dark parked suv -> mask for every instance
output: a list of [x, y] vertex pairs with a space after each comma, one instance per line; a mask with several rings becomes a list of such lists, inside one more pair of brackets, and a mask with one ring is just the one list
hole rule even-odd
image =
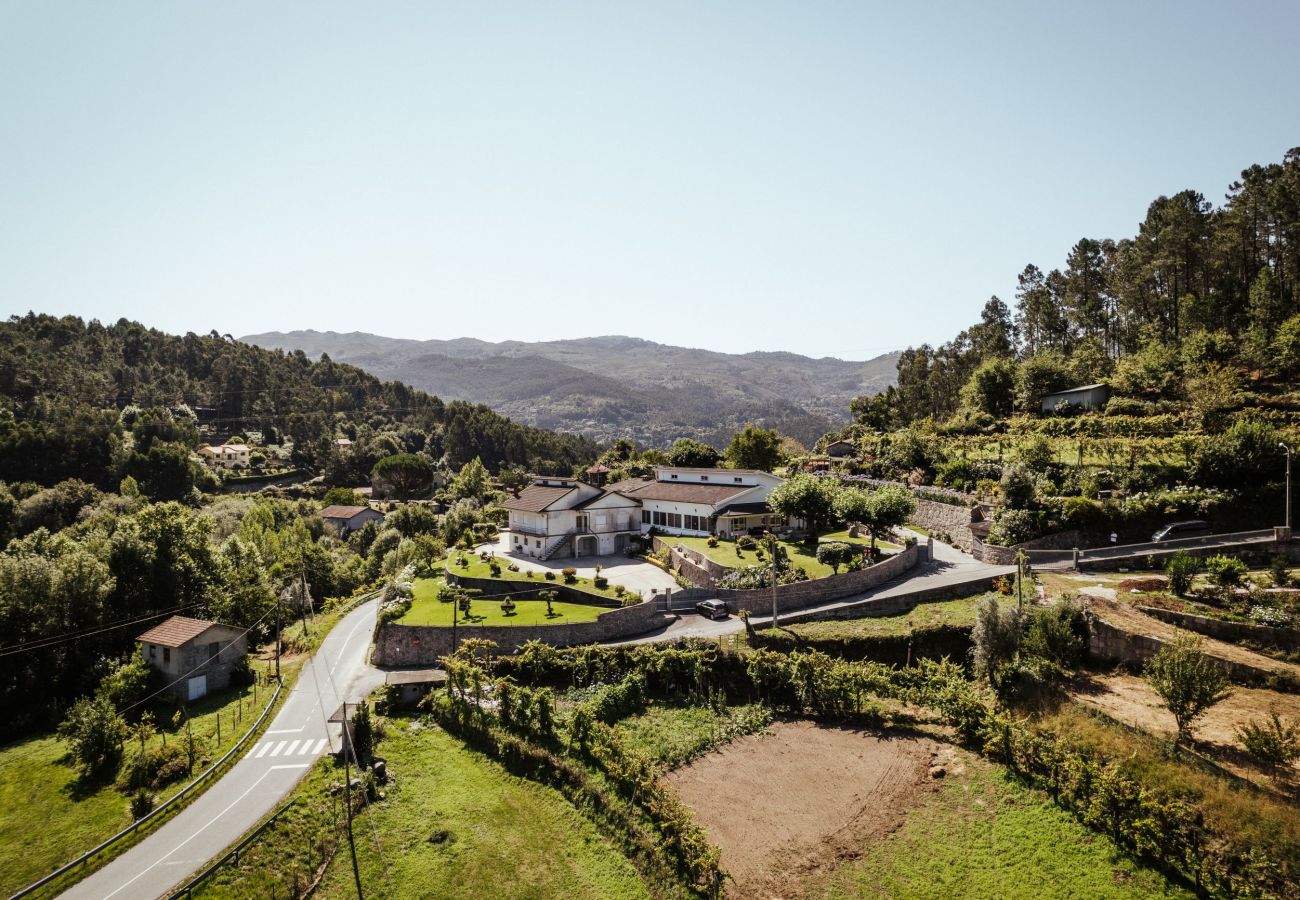
[[728, 617], [729, 612], [725, 602], [714, 599], [697, 602], [695, 607], [698, 614], [711, 619], [722, 619]]
[[1210, 529], [1207, 523], [1201, 520], [1189, 520], [1168, 524], [1157, 531], [1152, 538], [1152, 542], [1160, 542], [1177, 539], [1204, 536], [1210, 534]]

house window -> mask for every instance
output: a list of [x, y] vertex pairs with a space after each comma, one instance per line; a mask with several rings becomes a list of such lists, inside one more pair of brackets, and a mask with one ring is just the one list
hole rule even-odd
[[668, 515], [668, 527], [676, 528], [680, 529], [682, 526], [682, 514], [672, 513]]
[[536, 540], [535, 545], [536, 543], [536, 548], [540, 550], [542, 543], [540, 540]]
[[678, 475], [674, 473], [670, 476], [672, 480], [676, 480], [678, 479]]
[[701, 480], [702, 482], [706, 482], [710, 479], [709, 478], [706, 474], [705, 476], [701, 476]]
[[208, 655], [210, 661], [217, 658], [220, 652], [220, 642], [211, 642], [208, 646]]
[[651, 524], [651, 514], [649, 510], [644, 510], [644, 508], [641, 512], [641, 520], [642, 524]]
[[149, 655], [151, 659], [156, 658], [157, 645], [151, 644], [149, 646]]
[[163, 647], [163, 661], [165, 664], [170, 662], [171, 654], [171, 649], [168, 647]]

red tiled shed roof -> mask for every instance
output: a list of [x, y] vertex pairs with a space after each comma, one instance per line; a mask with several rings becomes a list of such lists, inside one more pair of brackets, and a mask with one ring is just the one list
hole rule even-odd
[[200, 635], [218, 623], [181, 616], [173, 616], [138, 637], [138, 641], [169, 647], [179, 647]]

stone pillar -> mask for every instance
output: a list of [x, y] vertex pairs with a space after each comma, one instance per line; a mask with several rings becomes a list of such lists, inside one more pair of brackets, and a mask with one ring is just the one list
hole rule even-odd
[[1079, 568], [1080, 550], [1076, 546], [1072, 551], [1072, 564], [1074, 571], [1078, 572]]

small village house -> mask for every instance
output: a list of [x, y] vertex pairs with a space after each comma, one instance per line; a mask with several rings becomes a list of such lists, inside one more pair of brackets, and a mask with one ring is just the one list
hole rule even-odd
[[857, 449], [856, 445], [849, 441], [841, 440], [836, 440], [826, 445], [824, 452], [825, 456], [838, 459], [852, 457], [857, 455]]
[[250, 447], [245, 444], [224, 444], [220, 446], [203, 445], [196, 452], [207, 463], [214, 466], [224, 468], [248, 468], [250, 464]]
[[380, 522], [384, 520], [384, 515], [368, 506], [354, 506], [332, 505], [323, 509], [320, 514], [325, 523], [336, 531], [340, 536], [344, 536], [362, 527], [367, 523], [373, 521]]
[[168, 691], [182, 701], [192, 701], [229, 686], [233, 672], [243, 665], [247, 652], [247, 634], [245, 630], [214, 622], [180, 616], [173, 616], [137, 637], [142, 657], [151, 667], [161, 673], [169, 684]]
[[1083, 410], [1094, 410], [1103, 408], [1109, 399], [1110, 389], [1106, 384], [1092, 384], [1061, 391], [1046, 395], [1042, 400], [1041, 407], [1043, 413], [1050, 413], [1067, 406]]

